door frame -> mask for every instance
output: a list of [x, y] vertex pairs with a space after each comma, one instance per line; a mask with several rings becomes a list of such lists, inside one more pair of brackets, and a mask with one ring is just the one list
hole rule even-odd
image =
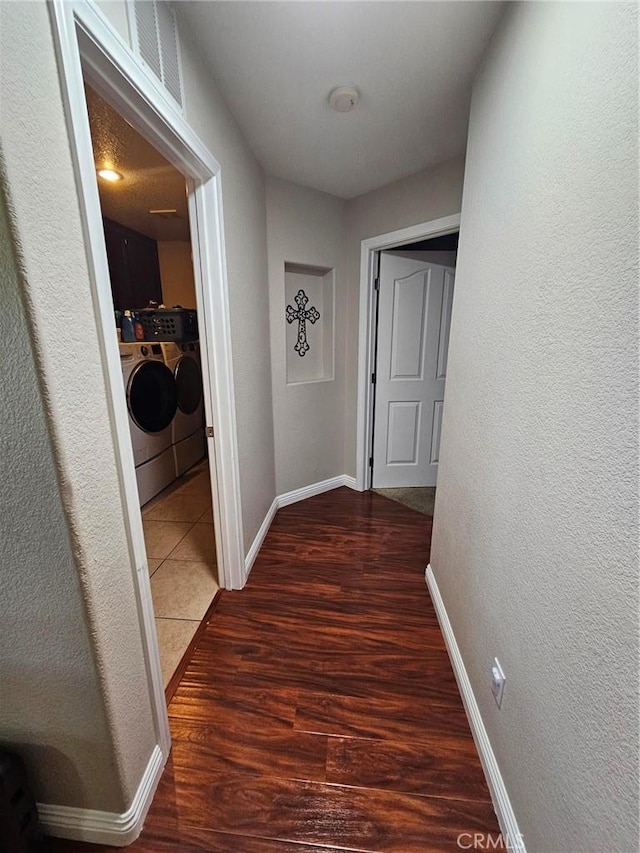
[[460, 230], [461, 214], [458, 213], [361, 240], [358, 354], [358, 377], [356, 443], [356, 488], [360, 491], [371, 489], [372, 473], [369, 463], [373, 450], [372, 443], [374, 420], [374, 386], [372, 380], [375, 362], [376, 319], [375, 296], [376, 255], [381, 251], [398, 247], [410, 242], [442, 236]]
[[170, 736], [130, 434], [117, 339], [114, 330], [113, 305], [84, 86], [84, 78], [186, 177], [194, 270], [201, 339], [201, 355], [206, 423], [213, 426], [213, 436], [206, 437], [210, 463], [217, 554], [221, 586], [238, 590], [244, 583], [244, 553], [227, 276], [224, 239], [220, 164], [199, 139], [151, 73], [144, 69], [112, 26], [90, 0], [54, 0], [49, 6], [87, 256], [91, 292], [104, 372], [105, 390], [113, 437], [149, 689], [157, 741], [166, 760], [170, 747]]

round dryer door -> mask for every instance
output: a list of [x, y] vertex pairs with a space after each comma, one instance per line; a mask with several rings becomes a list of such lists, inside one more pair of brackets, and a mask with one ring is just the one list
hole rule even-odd
[[177, 408], [177, 399], [176, 384], [172, 372], [163, 362], [155, 360], [141, 361], [131, 374], [128, 385], [127, 400], [130, 414], [137, 426], [144, 431], [150, 433], [160, 432], [169, 426], [175, 415]]
[[192, 358], [188, 356], [183, 356], [176, 366], [174, 372], [177, 394], [177, 404], [180, 411], [187, 415], [193, 414], [201, 403], [202, 397], [202, 376], [198, 363]]

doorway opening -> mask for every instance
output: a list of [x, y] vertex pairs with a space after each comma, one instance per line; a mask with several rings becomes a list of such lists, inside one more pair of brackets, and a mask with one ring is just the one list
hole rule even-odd
[[86, 82], [187, 179], [189, 220], [194, 267], [208, 452], [217, 562], [221, 584], [228, 589], [241, 589], [246, 579], [240, 495], [240, 483], [233, 378], [228, 285], [225, 260], [221, 166], [181, 113], [167, 98], [150, 70], [129, 53], [93, 5], [55, 2], [49, 7], [60, 72], [61, 92], [67, 120], [88, 264], [89, 281], [104, 372], [104, 385], [120, 486], [118, 498], [122, 504], [147, 677], [146, 686], [153, 711], [155, 735], [164, 762], [169, 754], [170, 740], [165, 691], [160, 660], [131, 437], [130, 423], [117, 339], [114, 328], [114, 309], [85, 93]]
[[356, 477], [358, 490], [374, 489], [427, 515], [433, 515], [446, 375], [448, 346], [460, 220], [460, 214], [436, 220], [363, 240], [361, 246], [361, 263]]
[[169, 697], [182, 669], [182, 664], [200, 626], [209, 615], [220, 586], [216, 554], [210, 471], [206, 443], [198, 317], [186, 178], [89, 85], [84, 84], [114, 310], [114, 333], [117, 337], [127, 409], [164, 687]]
[[375, 332], [371, 481], [373, 491], [432, 517], [435, 500], [453, 293], [459, 233], [455, 232], [376, 252], [376, 327]]

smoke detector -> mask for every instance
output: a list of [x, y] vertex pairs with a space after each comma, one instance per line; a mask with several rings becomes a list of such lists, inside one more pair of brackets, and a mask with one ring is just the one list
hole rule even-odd
[[332, 108], [338, 112], [348, 112], [353, 110], [357, 105], [359, 98], [359, 92], [353, 86], [340, 86], [333, 89], [329, 95], [329, 102]]

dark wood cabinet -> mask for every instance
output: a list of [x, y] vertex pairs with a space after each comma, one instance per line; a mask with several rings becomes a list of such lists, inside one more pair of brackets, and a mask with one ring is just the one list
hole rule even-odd
[[103, 218], [107, 254], [114, 306], [116, 310], [137, 309], [146, 307], [149, 301], [162, 302], [161, 279], [156, 241], [114, 221]]

